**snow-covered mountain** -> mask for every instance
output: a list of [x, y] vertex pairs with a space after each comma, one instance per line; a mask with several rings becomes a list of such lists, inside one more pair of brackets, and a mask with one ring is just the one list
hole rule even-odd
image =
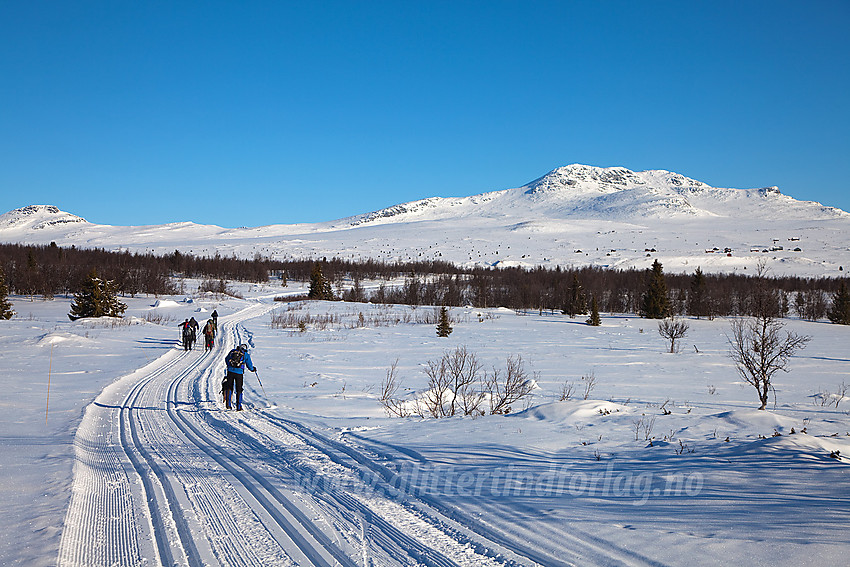
[[32, 205], [11, 211], [0, 216], [0, 228], [13, 230], [21, 232], [32, 230], [39, 230], [47, 228], [71, 224], [86, 223], [85, 219], [62, 211], [55, 206], [47, 205]]
[[850, 218], [850, 214], [838, 209], [811, 202], [798, 201], [782, 194], [777, 187], [744, 190], [715, 188], [673, 172], [658, 170], [634, 172], [622, 167], [602, 168], [576, 164], [556, 169], [520, 188], [461, 198], [431, 198], [395, 206], [349, 219], [352, 225], [374, 222], [431, 219], [463, 216], [468, 213], [489, 215], [507, 208], [519, 215], [533, 213], [546, 217], [569, 219], [590, 219], [625, 220], [651, 218], [704, 217], [764, 217], [772, 220], [787, 219], [811, 220], [815, 219]]
[[184, 251], [200, 254], [264, 255], [279, 258], [333, 256], [354, 259], [371, 257], [388, 261], [442, 259], [460, 264], [643, 267], [658, 257], [668, 271], [729, 271], [744, 270], [765, 259], [775, 272], [808, 275], [841, 275], [845, 266], [850, 269], [850, 214], [842, 210], [784, 195], [775, 187], [752, 189], [716, 188], [673, 172], [658, 170], [634, 172], [622, 167], [601, 168], [576, 164], [558, 168], [521, 187], [465, 197], [432, 197], [330, 222], [231, 229], [185, 222], [151, 226], [125, 227], [93, 224], [53, 206], [35, 205], [0, 215], [0, 241], [84, 246], [159, 252]]

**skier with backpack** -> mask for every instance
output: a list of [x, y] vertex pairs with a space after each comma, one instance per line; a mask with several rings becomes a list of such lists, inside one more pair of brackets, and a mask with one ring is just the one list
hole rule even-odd
[[190, 349], [193, 349], [194, 345], [197, 340], [198, 331], [200, 326], [193, 316], [188, 323], [191, 328], [191, 344]]
[[214, 346], [215, 327], [213, 322], [211, 318], [210, 320], [208, 320], [203, 329], [203, 333], [205, 340], [205, 351], [212, 350]]
[[190, 323], [188, 319], [178, 325], [181, 330], [181, 337], [182, 343], [184, 350], [189, 351], [192, 347], [192, 338], [193, 332]]
[[223, 385], [223, 391], [226, 409], [231, 409], [231, 395], [235, 389], [236, 394], [235, 404], [237, 412], [242, 410], [242, 397], [243, 391], [244, 369], [246, 368], [252, 372], [257, 372], [249, 354], [247, 345], [242, 344], [229, 352], [225, 358], [225, 362], [227, 366], [227, 376]]

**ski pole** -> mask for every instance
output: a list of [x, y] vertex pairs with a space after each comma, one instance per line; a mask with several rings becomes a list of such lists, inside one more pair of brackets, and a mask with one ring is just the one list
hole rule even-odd
[[267, 395], [265, 391], [262, 383], [256, 370], [254, 370], [255, 376], [256, 376], [265, 396], [267, 397]]

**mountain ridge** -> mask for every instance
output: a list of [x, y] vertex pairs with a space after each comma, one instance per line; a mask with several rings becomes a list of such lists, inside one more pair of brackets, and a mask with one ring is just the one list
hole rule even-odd
[[[601, 168], [575, 164], [558, 168], [518, 188], [498, 190], [464, 197], [430, 197], [328, 222], [231, 228], [187, 222], [129, 227], [94, 224], [52, 205], [32, 205], [0, 215], [0, 241], [34, 244], [56, 244], [162, 253], [178, 250], [202, 255], [233, 254], [242, 257], [264, 256], [269, 258], [334, 257], [388, 261], [443, 260], [466, 266], [595, 266], [611, 268], [642, 268], [658, 257], [669, 271], [690, 271], [699, 264], [705, 272], [745, 271], [759, 260], [769, 260], [777, 272], [817, 276], [827, 274], [843, 275], [844, 266], [850, 267], [850, 213], [814, 202], [794, 200], [774, 187], [751, 189], [718, 188], [667, 170], [631, 171], [622, 167]], [[790, 250], [783, 250], [779, 242], [796, 242]]]

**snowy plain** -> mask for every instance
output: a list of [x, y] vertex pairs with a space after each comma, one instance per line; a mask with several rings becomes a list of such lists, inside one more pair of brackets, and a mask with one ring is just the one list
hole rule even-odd
[[[427, 317], [432, 308], [325, 302], [274, 303], [273, 296], [304, 291], [295, 282], [289, 286], [239, 285], [243, 299], [190, 296], [129, 298], [125, 322], [67, 321], [68, 298], [47, 301], [12, 298], [17, 316], [0, 327], [4, 361], [2, 428], [0, 563], [12, 565], [302, 564], [331, 565], [812, 565], [845, 564], [850, 543], [847, 458], [830, 458], [833, 451], [850, 456], [850, 400], [831, 407], [821, 401], [850, 380], [850, 328], [788, 319], [788, 328], [813, 336], [809, 346], [791, 361], [791, 372], [777, 377], [776, 405], [758, 412], [755, 391], [741, 382], [727, 356], [729, 320], [687, 320], [691, 327], [679, 353], [670, 353], [652, 321], [620, 315], [606, 316], [598, 329], [561, 314], [520, 313], [504, 309], [453, 308], [454, 333], [439, 339]], [[473, 352], [487, 369], [504, 367], [507, 356], [520, 356], [538, 384], [530, 401], [505, 416], [428, 419], [387, 417], [378, 400], [379, 385], [395, 360], [405, 397], [421, 397], [427, 385], [424, 365], [461, 345]], [[217, 396], [224, 350], [237, 342], [249, 342], [258, 373], [246, 375], [246, 412], [225, 412]], [[185, 353], [176, 345], [177, 323], [188, 317], [205, 318], [216, 308], [224, 324], [218, 351]], [[295, 318], [330, 316], [327, 323], [273, 329], [270, 315], [287, 312]], [[557, 401], [567, 383], [575, 384], [570, 401]], [[587, 376], [597, 381], [584, 400]]]

